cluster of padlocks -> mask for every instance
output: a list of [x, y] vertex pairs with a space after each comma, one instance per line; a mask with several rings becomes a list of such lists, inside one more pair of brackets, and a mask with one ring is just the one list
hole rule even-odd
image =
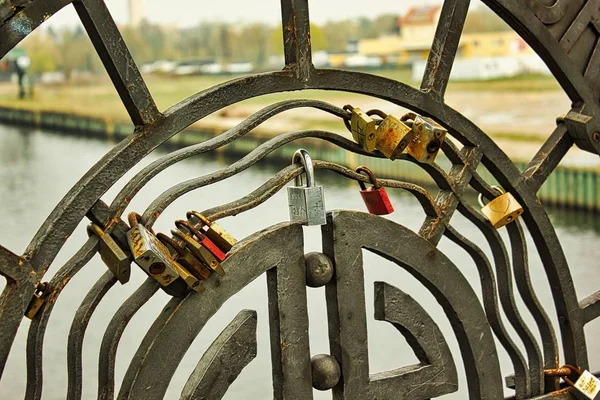
[[[445, 138], [447, 131], [433, 120], [413, 113], [408, 113], [400, 118], [385, 113], [379, 110], [372, 110], [364, 112], [347, 104], [344, 109], [351, 112], [350, 122], [345, 121], [355, 141], [365, 150], [369, 152], [377, 150], [391, 160], [397, 159], [405, 152], [419, 162], [433, 164]], [[380, 117], [375, 120], [373, 116]]]
[[[217, 224], [196, 211], [188, 211], [186, 220], [177, 220], [170, 236], [163, 233], [156, 233], [143, 225], [141, 216], [134, 212], [128, 215], [129, 225], [125, 239], [118, 241], [94, 223], [88, 227], [89, 234], [99, 237], [99, 254], [109, 269], [122, 284], [129, 281], [132, 260], [148, 275], [156, 280], [167, 294], [180, 297], [192, 291], [202, 291], [204, 281], [214, 273], [223, 277], [225, 273], [221, 264], [237, 241]], [[350, 121], [345, 121], [355, 140], [367, 151], [379, 151], [393, 161], [405, 152], [420, 162], [433, 163], [445, 138], [446, 130], [430, 119], [410, 113], [398, 118], [378, 110], [365, 112], [347, 105], [346, 110], [351, 112]], [[294, 185], [287, 188], [290, 220], [307, 225], [326, 225], [325, 195], [323, 187], [316, 185], [313, 162], [308, 152], [302, 148], [294, 153], [292, 164], [302, 164], [303, 172], [296, 177]], [[480, 194], [481, 212], [496, 229], [513, 221], [523, 213], [523, 209], [511, 193], [505, 192], [499, 187], [493, 187], [499, 195], [485, 205]], [[360, 193], [368, 212], [377, 215], [386, 215], [395, 211], [386, 192], [370, 169], [361, 165], [355, 171], [359, 174], [364, 173], [372, 184], [369, 188], [359, 179]], [[41, 283], [26, 314], [32, 319], [43, 303], [45, 291]]]

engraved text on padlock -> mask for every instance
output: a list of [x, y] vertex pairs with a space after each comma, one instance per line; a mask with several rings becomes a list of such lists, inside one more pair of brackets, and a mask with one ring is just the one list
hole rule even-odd
[[314, 186], [314, 171], [311, 159], [306, 150], [300, 149], [294, 155], [293, 162], [295, 163], [297, 159], [301, 160], [304, 166], [307, 179], [307, 187], [300, 186], [300, 180], [296, 178], [294, 187], [287, 187], [288, 196], [290, 221], [300, 221], [307, 225], [322, 225], [326, 224], [326, 217], [323, 188], [319, 186]]

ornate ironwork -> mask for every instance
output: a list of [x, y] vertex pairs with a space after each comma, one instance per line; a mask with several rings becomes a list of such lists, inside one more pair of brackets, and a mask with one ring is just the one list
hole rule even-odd
[[[10, 0], [0, 3], [0, 57], [54, 13], [72, 2], [135, 126], [134, 132], [105, 155], [67, 194], [48, 217], [21, 256], [0, 246], [0, 272], [8, 282], [0, 298], [0, 376], [35, 288], [78, 223], [87, 217], [123, 244], [127, 227], [121, 217], [130, 200], [158, 173], [179, 161], [217, 149], [243, 136], [274, 115], [293, 108], [314, 107], [347, 121], [350, 112], [319, 100], [289, 100], [266, 107], [232, 129], [212, 139], [167, 154], [141, 170], [124, 187], [109, 206], [99, 198], [148, 153], [187, 126], [228, 105], [249, 98], [282, 91], [316, 89], [348, 91], [384, 99], [430, 117], [445, 127], [461, 148], [447, 140], [441, 148], [452, 164], [449, 171], [402, 156], [398, 162], [413, 162], [428, 172], [440, 190], [434, 199], [424, 188], [407, 182], [379, 179], [379, 185], [408, 190], [421, 204], [426, 219], [418, 233], [380, 217], [352, 211], [333, 211], [323, 227], [323, 254], [309, 255], [311, 262], [334, 268], [332, 276], [313, 280], [326, 288], [331, 357], [316, 357], [311, 363], [306, 298], [306, 268], [301, 225], [288, 222], [267, 228], [237, 243], [221, 266], [227, 274], [206, 279], [204, 292], [171, 299], [148, 331], [124, 377], [118, 398], [160, 399], [192, 341], [226, 300], [260, 275], [267, 275], [274, 398], [311, 399], [313, 386], [331, 387], [335, 399], [407, 398], [426, 399], [453, 392], [458, 388], [457, 370], [443, 335], [426, 310], [399, 288], [383, 282], [376, 283], [375, 318], [392, 324], [407, 340], [420, 363], [379, 374], [369, 374], [362, 249], [384, 257], [410, 273], [428, 289], [441, 305], [457, 337], [472, 399], [502, 399], [503, 385], [494, 335], [509, 357], [514, 371], [515, 399], [570, 398], [555, 374], [543, 374], [566, 363], [585, 369], [589, 367], [584, 326], [600, 316], [600, 291], [579, 302], [568, 265], [554, 229], [535, 193], [573, 145], [598, 154], [600, 144], [595, 127], [599, 112], [597, 0], [589, 0], [531, 0], [483, 0], [509, 24], [542, 56], [572, 101], [572, 111], [590, 117], [591, 125], [577, 130], [562, 119], [522, 174], [486, 133], [444, 102], [444, 95], [470, 1], [445, 0], [420, 90], [389, 79], [357, 72], [314, 69], [311, 58], [308, 0], [281, 0], [285, 66], [284, 70], [236, 79], [200, 92], [160, 113], [103, 0]], [[233, 380], [256, 355], [256, 312], [241, 311], [201, 358], [182, 391], [182, 398], [221, 398]], [[530, 282], [525, 235], [520, 220], [507, 226], [510, 256], [504, 239], [465, 198], [468, 187], [492, 200], [495, 190], [478, 174], [479, 167], [486, 167], [505, 190], [513, 194], [524, 210], [522, 219], [533, 239], [548, 278], [560, 327], [558, 337]], [[183, 194], [228, 178], [248, 168], [282, 145], [307, 137], [328, 141], [349, 151], [375, 157], [347, 139], [327, 131], [299, 131], [276, 136], [231, 165], [213, 173], [174, 185], [156, 198], [141, 216], [149, 229], [163, 210]], [[32, 321], [27, 340], [27, 399], [41, 399], [43, 346], [46, 328], [57, 298], [71, 279], [88, 263], [99, 247], [95, 234], [49, 279], [44, 304]], [[105, 332], [100, 351], [98, 399], [112, 399], [115, 395], [115, 363], [118, 343], [130, 319], [159, 289], [158, 283], [149, 277], [114, 315]], [[82, 349], [87, 326], [97, 306], [118, 281], [108, 270], [89, 291], [75, 315], [68, 341], [68, 399], [82, 398]], [[247, 211], [265, 201], [303, 171], [299, 166], [288, 166], [244, 198], [201, 212], [212, 221]], [[463, 274], [436, 246], [444, 235], [466, 251], [477, 267], [481, 282], [482, 304]], [[492, 251], [492, 259], [451, 225], [456, 210], [483, 234]], [[315, 160], [315, 168], [327, 168], [352, 179], [365, 181], [369, 178], [338, 164]], [[525, 323], [515, 302], [518, 293], [533, 317], [541, 341]], [[513, 338], [504, 322], [500, 306], [517, 336]], [[516, 339], [524, 344], [525, 353], [517, 346]]]

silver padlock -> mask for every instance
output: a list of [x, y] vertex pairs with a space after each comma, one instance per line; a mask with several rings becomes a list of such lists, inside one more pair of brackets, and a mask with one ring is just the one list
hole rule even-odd
[[163, 286], [167, 286], [174, 282], [179, 276], [178, 269], [174, 264], [176, 262], [171, 259], [169, 250], [150, 231], [137, 221], [135, 213], [129, 214], [129, 220], [132, 227], [127, 233], [128, 243], [135, 262], [137, 264], [152, 277], [158, 281]]
[[320, 186], [315, 186], [314, 175], [314, 169], [311, 158], [307, 151], [303, 149], [299, 149], [295, 153], [292, 159], [292, 164], [294, 164], [299, 160], [301, 161], [305, 171], [306, 179], [306, 186], [302, 186], [302, 182], [301, 175], [295, 178], [295, 187], [287, 187], [288, 196], [290, 221], [301, 221], [305, 225], [322, 225], [326, 224], [326, 213], [325, 209], [323, 188]]
[[579, 377], [573, 385], [570, 392], [576, 399], [583, 400], [600, 400], [600, 379], [595, 376], [588, 371], [583, 371]]

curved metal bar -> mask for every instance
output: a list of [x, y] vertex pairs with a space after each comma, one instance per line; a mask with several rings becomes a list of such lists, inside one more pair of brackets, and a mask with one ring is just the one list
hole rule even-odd
[[[366, 319], [364, 287], [364, 275], [362, 259], [362, 249], [366, 249], [396, 264], [407, 271], [424, 285], [442, 307], [454, 331], [459, 345], [466, 374], [470, 399], [502, 399], [502, 384], [498, 356], [491, 331], [483, 309], [473, 289], [465, 277], [451, 261], [433, 245], [410, 230], [390, 220], [362, 212], [334, 211], [329, 214], [328, 223], [323, 230], [324, 253], [334, 262], [336, 278], [326, 286], [331, 354], [341, 362], [343, 381], [334, 388], [334, 397], [345, 398], [345, 394], [357, 399], [395, 398], [394, 386], [387, 387], [377, 386], [377, 391], [370, 392]], [[392, 240], [381, 240], [382, 237], [398, 238], [402, 244]]]
[[2, 328], [0, 331], [0, 377], [2, 377], [7, 359], [15, 337], [33, 294], [37, 278], [28, 262], [4, 247], [0, 246], [0, 267], [2, 270], [1, 275], [6, 278], [6, 285], [3, 289], [0, 295], [0, 319]]
[[[417, 364], [393, 370], [370, 375], [370, 384], [375, 392], [383, 392], [394, 386], [395, 398], [414, 399], [429, 399], [458, 391], [458, 377], [455, 363], [446, 341], [437, 324], [421, 305], [409, 295], [396, 287], [385, 282], [374, 282], [375, 299], [374, 306], [376, 320], [389, 322], [402, 334], [420, 362]], [[385, 389], [377, 389], [376, 385], [389, 386]]]
[[[241, 241], [233, 248], [222, 265], [227, 272], [225, 276], [217, 278], [215, 274], [205, 281], [205, 292], [191, 294], [182, 299], [172, 299], [165, 307], [147, 333], [130, 364], [122, 384], [118, 398], [155, 400], [162, 399], [181, 359], [205, 324], [218, 310], [224, 302], [248, 284], [268, 270], [273, 268], [306, 273], [300, 266], [304, 264], [302, 227], [294, 223], [283, 223], [267, 229]], [[297, 337], [290, 340], [290, 344], [286, 349], [286, 355], [294, 357], [296, 344], [303, 342], [302, 338]], [[177, 337], [176, 341], [163, 341], [167, 337]], [[307, 305], [292, 304], [299, 309]], [[308, 383], [311, 395], [313, 393], [309, 378]], [[161, 379], [156, 379], [156, 373], [160, 373]], [[274, 380], [283, 378], [273, 376]], [[299, 350], [306, 352], [303, 346]], [[285, 254], [280, 251], [285, 248]], [[301, 292], [306, 297], [305, 290]]]
[[491, 249], [496, 271], [496, 276], [502, 307], [508, 319], [523, 343], [527, 353], [532, 394], [535, 395], [543, 393], [543, 361], [541, 352], [539, 346], [531, 332], [522, 319], [515, 302], [510, 265], [509, 264], [507, 251], [503, 241], [499, 234], [481, 214], [468, 204], [464, 202], [459, 202], [459, 211], [481, 231], [488, 242]]
[[339, 135], [330, 132], [315, 130], [307, 130], [282, 134], [267, 141], [239, 160], [222, 169], [209, 174], [182, 182], [173, 186], [157, 197], [147, 208], [144, 212], [142, 217], [147, 227], [151, 227], [166, 207], [178, 198], [187, 193], [198, 188], [221, 181], [238, 173], [257, 163], [267, 155], [283, 145], [298, 139], [305, 138], [314, 138], [323, 139], [329, 142], [334, 143], [345, 149], [356, 153], [375, 157], [380, 155], [371, 154], [364, 150], [355, 143]]
[[137, 311], [150, 300], [159, 289], [159, 285], [155, 279], [149, 277], [144, 282], [119, 308], [110, 321], [104, 334], [99, 354], [98, 383], [98, 400], [114, 400], [114, 395], [115, 383], [114, 379], [116, 358], [118, 345], [123, 334], [128, 324]]
[[86, 330], [93, 313], [100, 302], [117, 281], [116, 277], [110, 271], [106, 271], [87, 294], [77, 311], [74, 317], [69, 334], [68, 341], [67, 363], [68, 377], [68, 383], [67, 400], [74, 400], [81, 399], [82, 393], [82, 383], [83, 379], [82, 372], [82, 358], [83, 342]]
[[217, 136], [201, 143], [190, 146], [172, 152], [154, 161], [137, 173], [123, 188], [117, 195], [110, 206], [111, 213], [116, 216], [121, 215], [134, 196], [139, 192], [143, 186], [159, 173], [168, 167], [188, 158], [205, 153], [223, 146], [245, 135], [264, 122], [272, 117], [290, 109], [308, 107], [319, 109], [341, 118], [349, 118], [349, 112], [325, 102], [314, 100], [287, 100], [268, 106], [253, 114], [236, 126]]
[[219, 335], [203, 355], [186, 383], [181, 395], [181, 400], [200, 400], [204, 399], [219, 400], [223, 397], [231, 384], [248, 364], [256, 357], [257, 351], [256, 329], [257, 325], [257, 313], [253, 310], [242, 310], [236, 316]]
[[2, 39], [0, 42], [0, 59], [4, 57], [9, 51], [51, 16], [74, 0], [34, 0], [21, 4], [19, 8], [13, 7], [12, 2], [2, 2], [0, 5], [0, 15], [9, 17], [0, 19], [0, 36]]
[[42, 367], [43, 359], [43, 345], [46, 328], [57, 298], [73, 276], [84, 266], [88, 263], [97, 251], [98, 243], [98, 237], [93, 234], [74, 256], [66, 262], [53, 277], [49, 283], [51, 291], [43, 307], [38, 313], [29, 328], [27, 340], [27, 385], [25, 397], [26, 400], [39, 400], [41, 397], [43, 382], [43, 371]]
[[[251, 209], [263, 203], [296, 177], [303, 173], [303, 168], [296, 165], [290, 165], [276, 174], [257, 189], [251, 193], [235, 201], [208, 209], [201, 213], [211, 220], [214, 221], [225, 217], [238, 215], [240, 213]], [[395, 180], [382, 179], [378, 179], [378, 183], [382, 186], [393, 188], [403, 189], [414, 195], [416, 199], [420, 202], [426, 214], [432, 216], [437, 216], [438, 211], [432, 199], [426, 190], [420, 186]], [[328, 169], [348, 178], [368, 182], [369, 178], [363, 174], [359, 174], [350, 169], [338, 164], [317, 160], [313, 160], [314, 167], [318, 169]]]
[[[439, 216], [440, 211], [428, 191], [422, 187], [412, 183], [395, 180], [378, 178], [377, 181], [380, 186], [405, 190], [414, 196], [418, 200], [426, 215], [434, 218]], [[315, 168], [327, 169], [349, 178], [367, 183], [369, 182], [369, 178], [341, 165], [324, 161], [315, 161]]]
[[[308, 82], [298, 82], [289, 71], [251, 76], [232, 81], [209, 89], [187, 99], [166, 111], [163, 118], [145, 130], [130, 136], [116, 146], [79, 181], [53, 211], [40, 228], [26, 250], [26, 256], [37, 271], [44, 272], [80, 220], [105, 191], [144, 156], [161, 143], [193, 122], [227, 105], [255, 96], [287, 90], [312, 89], [347, 90], [384, 99], [426, 115], [433, 116], [455, 137], [464, 144], [477, 144], [484, 154], [483, 164], [489, 169], [501, 185], [512, 192], [525, 210], [524, 220], [534, 240], [551, 284], [554, 301], [559, 318], [565, 321], [561, 326], [566, 361], [587, 368], [587, 348], [584, 337], [582, 318], [575, 290], [565, 257], [553, 227], [545, 211], [522, 175], [511, 161], [494, 142], [472, 123], [446, 105], [432, 100], [430, 96], [399, 82], [372, 75], [354, 72], [331, 70], [316, 70]], [[579, 76], [584, 91], [588, 90]]]
[[[537, 297], [530, 278], [527, 248], [524, 232], [519, 220], [517, 220], [507, 226], [511, 247], [513, 271], [518, 290], [525, 304], [535, 321], [541, 336], [541, 340], [544, 357], [544, 369], [551, 369], [559, 367], [559, 355], [557, 339], [548, 316]], [[555, 379], [546, 380], [546, 392], [558, 389], [555, 385], [559, 382]]]
[[[507, 229], [511, 246], [513, 271], [518, 290], [526, 306], [533, 317], [536, 323], [542, 339], [542, 345], [544, 356], [544, 368], [548, 369], [557, 368], [559, 354], [557, 341], [555, 333], [549, 318], [543, 307], [537, 297], [530, 278], [528, 262], [528, 253], [523, 229], [519, 220], [507, 225]], [[471, 185], [490, 200], [496, 196], [493, 189], [478, 174], [474, 174]], [[551, 389], [546, 386], [546, 390]], [[553, 387], [552, 390], [557, 389]]]
[[503, 323], [500, 310], [497, 302], [498, 295], [494, 272], [490, 263], [484, 252], [477, 246], [457, 231], [452, 226], [448, 225], [444, 233], [445, 236], [468, 253], [477, 268], [480, 279], [483, 303], [489, 324], [510, 358], [515, 372], [515, 382], [516, 396], [519, 398], [526, 398], [531, 396], [531, 381], [524, 356], [510, 337]]
[[591, 104], [597, 104], [592, 88], [583, 77], [579, 68], [574, 68], [571, 59], [567, 55], [564, 49], [551, 34], [548, 29], [527, 6], [534, 0], [481, 0], [493, 10], [521, 36], [536, 52], [544, 61], [565, 91], [573, 103], [581, 101]]

